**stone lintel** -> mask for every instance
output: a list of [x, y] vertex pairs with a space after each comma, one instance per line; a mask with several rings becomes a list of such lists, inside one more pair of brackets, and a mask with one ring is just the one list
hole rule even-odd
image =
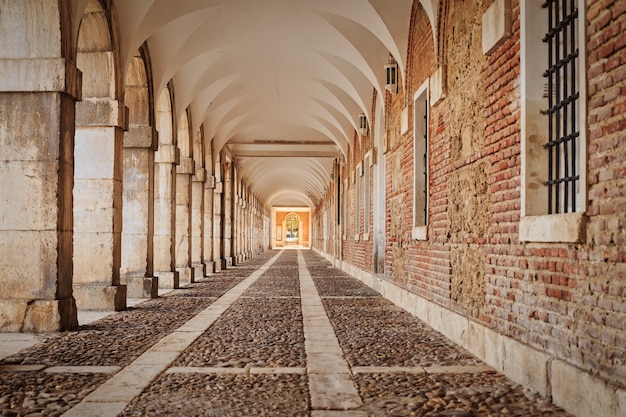
[[179, 174], [195, 174], [195, 162], [192, 158], [186, 157], [181, 157], [179, 163], [176, 167], [176, 173]]
[[176, 145], [168, 144], [159, 144], [157, 149], [155, 153], [155, 163], [165, 163], [178, 164], [180, 157], [180, 152]]
[[132, 125], [124, 135], [124, 148], [145, 148], [153, 150], [156, 150], [158, 146], [158, 132], [155, 127], [140, 125]]
[[0, 92], [64, 92], [78, 100], [82, 99], [82, 74], [75, 64], [64, 58], [42, 58], [38, 59], [0, 59], [0, 74], [4, 74], [0, 79]]
[[82, 310], [101, 311], [120, 311], [126, 309], [127, 286], [123, 285], [81, 285], [79, 284], [74, 286], [74, 294], [78, 308]]
[[128, 115], [129, 109], [118, 100], [104, 99], [85, 99], [76, 103], [76, 126], [101, 126], [118, 127], [126, 131], [128, 130]]
[[76, 330], [78, 327], [77, 310], [74, 298], [57, 300], [10, 300], [4, 299], [0, 300], [0, 332], [10, 332], [43, 333], [70, 330]]
[[130, 298], [158, 298], [158, 277], [120, 277], [121, 283], [127, 287], [127, 296]]

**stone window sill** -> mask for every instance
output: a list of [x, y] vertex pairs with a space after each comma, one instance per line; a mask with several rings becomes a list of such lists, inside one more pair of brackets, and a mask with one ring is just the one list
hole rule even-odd
[[582, 243], [585, 239], [585, 228], [587, 220], [587, 216], [583, 213], [568, 213], [564, 214], [559, 214], [532, 216], [526, 216], [521, 218], [519, 226], [519, 239], [523, 242], [540, 242], [563, 243]]
[[424, 241], [428, 239], [427, 226], [417, 226], [412, 228], [412, 238], [415, 240], [420, 240]]

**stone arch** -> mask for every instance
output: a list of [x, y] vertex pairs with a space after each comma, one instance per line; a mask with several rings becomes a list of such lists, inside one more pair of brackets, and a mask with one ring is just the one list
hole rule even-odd
[[154, 118], [154, 100], [152, 95], [150, 66], [148, 47], [145, 45], [134, 54], [127, 69], [125, 77], [125, 103], [128, 108], [129, 128], [124, 137], [123, 160], [123, 210], [121, 276], [121, 283], [127, 286], [127, 295], [132, 298], [143, 297], [153, 298], [158, 296], [157, 280], [153, 277], [154, 265], [153, 239], [154, 233], [154, 155], [158, 139]]
[[76, 106], [75, 161], [74, 184], [74, 294], [79, 309], [102, 310], [121, 310], [126, 308], [126, 287], [120, 284], [122, 209], [122, 148], [125, 125], [125, 108], [118, 99], [121, 95], [122, 76], [119, 70], [119, 50], [116, 45], [111, 17], [114, 12], [96, 0], [92, 0], [87, 6], [79, 28], [77, 42], [77, 66], [83, 73], [83, 99]]
[[172, 96], [171, 85], [167, 85], [159, 94], [155, 107], [155, 122], [158, 133], [158, 148], [155, 154], [154, 197], [154, 275], [158, 277], [159, 288], [179, 288], [179, 277], [175, 267], [175, 246], [176, 226], [175, 222], [176, 202], [175, 196], [176, 184], [176, 166], [179, 161], [179, 154], [176, 145], [175, 125], [173, 115]]
[[0, 26], [2, 76], [0, 80], [0, 113], [3, 119], [0, 134], [0, 187], [2, 191], [2, 213], [0, 223], [0, 332], [44, 332], [76, 329], [78, 325], [76, 307], [72, 294], [73, 246], [72, 191], [73, 177], [75, 100], [80, 97], [80, 73], [76, 70], [68, 0], [50, 2], [12, 1], [2, 3]]

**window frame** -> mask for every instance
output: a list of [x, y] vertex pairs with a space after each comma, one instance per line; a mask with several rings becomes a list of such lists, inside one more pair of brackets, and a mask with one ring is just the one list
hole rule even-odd
[[[579, 171], [579, 206], [577, 212], [548, 214], [548, 192], [543, 182], [547, 179], [548, 159], [547, 152], [542, 146], [547, 142], [548, 130], [548, 118], [540, 113], [548, 108], [547, 99], [544, 95], [544, 86], [546, 81], [543, 75], [547, 67], [548, 55], [547, 45], [542, 41], [548, 29], [547, 10], [542, 7], [544, 0], [527, 0], [520, 3], [520, 27], [521, 101], [520, 116], [521, 138], [521, 199], [519, 233], [519, 240], [525, 242], [583, 242], [587, 205], [587, 150], [586, 139], [587, 121], [586, 62], [585, 55], [586, 41], [584, 0], [577, 0], [578, 14], [578, 46], [579, 50], [577, 80], [580, 95], [578, 117], [580, 135], [579, 140], [580, 156], [578, 160]], [[537, 16], [547, 16], [538, 20]], [[546, 59], [537, 59], [542, 56]]]
[[[412, 238], [415, 240], [428, 240], [429, 195], [428, 178], [430, 177], [429, 164], [430, 156], [428, 143], [430, 136], [428, 131], [430, 114], [429, 89], [429, 82], [427, 79], [416, 91], [413, 98], [413, 148], [414, 156], [413, 179], [413, 198], [412, 229]], [[418, 211], [424, 211], [423, 221], [418, 221]], [[426, 115], [425, 121], [423, 110], [418, 111], [418, 107], [424, 108], [425, 105]], [[420, 205], [418, 195], [423, 195], [424, 201]], [[424, 136], [427, 136], [424, 142]]]

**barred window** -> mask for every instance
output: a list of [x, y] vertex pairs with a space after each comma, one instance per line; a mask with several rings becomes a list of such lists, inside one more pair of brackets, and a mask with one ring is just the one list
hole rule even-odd
[[544, 183], [547, 187], [548, 214], [575, 212], [580, 208], [579, 196], [580, 166], [579, 162], [580, 150], [579, 143], [580, 139], [579, 108], [580, 93], [577, 79], [579, 51], [578, 46], [578, 9], [575, 0], [548, 0], [542, 5], [547, 10], [548, 30], [543, 39], [548, 48], [548, 65], [543, 75], [546, 79], [547, 110], [541, 112], [548, 117], [548, 138], [544, 146], [548, 154], [548, 167], [547, 178]]

